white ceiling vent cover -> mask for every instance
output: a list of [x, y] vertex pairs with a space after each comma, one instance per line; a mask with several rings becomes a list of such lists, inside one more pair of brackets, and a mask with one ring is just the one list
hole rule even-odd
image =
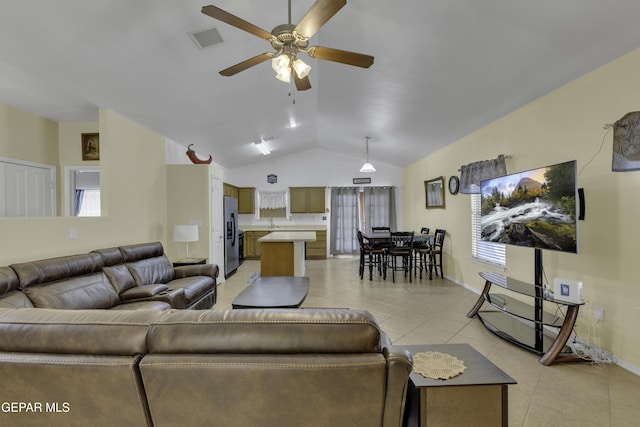
[[190, 36], [197, 46], [201, 49], [207, 48], [223, 42], [222, 37], [218, 31], [214, 26], [213, 28], [196, 32], [190, 33]]

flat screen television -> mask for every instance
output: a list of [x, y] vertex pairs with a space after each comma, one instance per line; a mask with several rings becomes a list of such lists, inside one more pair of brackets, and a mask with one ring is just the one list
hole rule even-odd
[[578, 252], [577, 179], [577, 166], [575, 160], [482, 181], [480, 185], [481, 193], [481, 240], [491, 242], [573, 253]]

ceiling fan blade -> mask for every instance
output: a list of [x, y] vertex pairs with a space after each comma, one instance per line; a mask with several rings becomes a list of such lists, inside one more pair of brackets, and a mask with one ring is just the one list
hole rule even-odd
[[242, 71], [266, 61], [273, 57], [273, 53], [267, 52], [253, 57], [234, 65], [219, 72], [223, 76], [232, 76]]
[[309, 56], [319, 59], [342, 63], [344, 64], [356, 66], [364, 68], [368, 68], [373, 64], [374, 60], [373, 56], [347, 51], [336, 49], [319, 46], [314, 46], [309, 49]]
[[295, 71], [293, 71], [292, 74], [293, 75], [295, 84], [298, 91], [303, 91], [307, 90], [311, 88], [310, 80], [308, 76], [306, 76], [302, 79], [298, 77]]
[[271, 39], [274, 36], [269, 32], [221, 9], [215, 6], [209, 5], [203, 7], [201, 11], [204, 14], [242, 30], [267, 40]]
[[304, 37], [310, 38], [334, 15], [344, 6], [346, 5], [346, 0], [317, 0], [298, 24], [295, 29], [296, 33]]

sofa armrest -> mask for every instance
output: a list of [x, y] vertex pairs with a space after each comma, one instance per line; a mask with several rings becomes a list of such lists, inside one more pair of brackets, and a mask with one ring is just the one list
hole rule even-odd
[[215, 264], [198, 264], [194, 265], [179, 266], [174, 268], [175, 274], [174, 278], [176, 279], [195, 276], [208, 276], [213, 278], [214, 280], [217, 279], [219, 272], [218, 266]]
[[161, 284], [153, 284], [149, 285], [137, 286], [136, 287], [128, 289], [124, 291], [120, 294], [120, 299], [124, 301], [136, 299], [147, 298], [154, 296], [168, 289], [167, 285]]
[[389, 345], [383, 347], [383, 354], [387, 361], [387, 388], [383, 423], [383, 427], [402, 425], [402, 421], [404, 414], [406, 397], [408, 386], [409, 375], [412, 370], [413, 363], [411, 355], [407, 350], [395, 346]]

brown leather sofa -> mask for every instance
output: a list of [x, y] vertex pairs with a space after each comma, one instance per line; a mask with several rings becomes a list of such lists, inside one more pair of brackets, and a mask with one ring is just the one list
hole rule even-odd
[[168, 259], [160, 242], [152, 242], [97, 250], [88, 253], [13, 264], [8, 267], [0, 267], [0, 307], [28, 307], [66, 309], [101, 309], [134, 310], [143, 308], [163, 310], [173, 308], [203, 309], [212, 307], [216, 300], [216, 281], [218, 274], [218, 266], [213, 264], [173, 267]]
[[373, 317], [367, 312], [341, 309], [241, 310], [230, 311], [196, 310], [71, 310], [24, 308], [14, 309], [0, 308], [0, 415], [0, 425], [23, 426], [147, 426], [322, 427], [401, 427], [411, 358], [406, 352], [392, 346]]

